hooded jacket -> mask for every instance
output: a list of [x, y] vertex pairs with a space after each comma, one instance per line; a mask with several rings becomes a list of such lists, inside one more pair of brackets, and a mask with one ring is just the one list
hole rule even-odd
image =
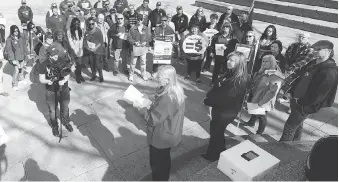
[[143, 19], [143, 24], [148, 27], [149, 22], [149, 18], [150, 14], [152, 11], [148, 6], [146, 7], [145, 8], [142, 4], [141, 6], [139, 6], [136, 10], [137, 13], [143, 15], [144, 21]]
[[27, 22], [29, 21], [31, 22], [33, 18], [33, 13], [30, 7], [26, 6], [21, 6], [18, 10], [18, 15], [19, 19], [23, 22]]
[[309, 114], [314, 113], [318, 111], [323, 107], [331, 107], [334, 101], [336, 95], [338, 82], [338, 68], [335, 62], [332, 58], [330, 58], [324, 62], [315, 65], [314, 61], [311, 62], [309, 66], [306, 67], [301, 71], [300, 76], [297, 81], [293, 84], [291, 92], [293, 98], [298, 98], [297, 103], [302, 106], [302, 112]]

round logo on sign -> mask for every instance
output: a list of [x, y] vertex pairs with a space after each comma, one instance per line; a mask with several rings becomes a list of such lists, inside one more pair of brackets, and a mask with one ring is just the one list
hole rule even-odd
[[190, 35], [184, 40], [183, 45], [183, 49], [185, 53], [194, 53], [203, 54], [205, 51], [208, 45], [208, 43], [202, 36], [198, 35]]

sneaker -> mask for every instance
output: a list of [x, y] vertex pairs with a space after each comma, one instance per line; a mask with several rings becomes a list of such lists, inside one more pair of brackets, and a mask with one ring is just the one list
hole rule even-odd
[[133, 76], [131, 74], [128, 79], [129, 81], [133, 81]]
[[202, 83], [200, 79], [199, 79], [196, 80], [197, 85], [203, 84]]
[[188, 75], [184, 77], [184, 80], [189, 80], [190, 79], [190, 75], [189, 77]]
[[201, 157], [202, 157], [206, 160], [213, 162], [218, 160], [220, 158], [218, 157], [210, 156], [207, 154], [202, 154]]
[[96, 77], [92, 77], [90, 81], [92, 81], [96, 80]]
[[68, 124], [66, 124], [64, 125], [69, 132], [72, 132], [73, 130], [73, 128], [69, 122]]
[[53, 135], [57, 137], [60, 135], [59, 132], [58, 126], [54, 127], [53, 126], [52, 131]]
[[2, 145], [7, 143], [8, 141], [8, 136], [4, 133], [3, 132], [0, 136], [0, 146], [2, 146]]
[[18, 91], [18, 86], [14, 86], [13, 89], [14, 91]]
[[116, 76], [118, 75], [118, 71], [113, 71], [113, 75]]
[[80, 81], [85, 82], [85, 79], [81, 76], [79, 77]]
[[104, 82], [104, 80], [102, 76], [100, 79], [99, 77], [99, 81], [100, 83]]

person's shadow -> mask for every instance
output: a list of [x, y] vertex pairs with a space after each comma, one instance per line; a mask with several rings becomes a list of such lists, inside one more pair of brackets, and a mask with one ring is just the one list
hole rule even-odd
[[[1, 181], [1, 177], [3, 173], [3, 172], [7, 171], [8, 165], [8, 160], [5, 154], [5, 152], [6, 144], [4, 144], [0, 146], [0, 179]], [[2, 168], [3, 164], [4, 162], [4, 167], [5, 165], [4, 169]]]
[[60, 181], [58, 177], [50, 172], [42, 170], [40, 168], [35, 160], [28, 158], [30, 159], [27, 159], [24, 165], [25, 174], [26, 175], [19, 180], [21, 181]]
[[144, 131], [146, 134], [146, 122], [142, 117], [138, 111], [132, 106], [133, 105], [128, 103], [124, 100], [118, 100], [117, 102], [121, 107], [125, 109], [124, 116], [125, 114], [125, 119], [130, 122], [134, 124], [138, 129]]
[[[38, 110], [42, 113], [44, 117], [47, 121], [49, 125], [50, 126], [51, 126], [50, 122], [50, 118], [49, 113], [48, 106], [46, 102], [45, 84], [34, 84], [34, 83], [30, 85], [30, 89], [28, 91], [28, 96], [31, 101], [35, 102], [36, 105]], [[57, 114], [60, 112], [58, 108], [57, 110]]]

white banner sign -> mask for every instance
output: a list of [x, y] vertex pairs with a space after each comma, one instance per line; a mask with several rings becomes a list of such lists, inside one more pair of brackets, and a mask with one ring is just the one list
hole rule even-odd
[[205, 51], [208, 45], [208, 43], [202, 36], [198, 35], [191, 35], [187, 37], [186, 38], [183, 43], [183, 49], [185, 53], [189, 53], [204, 54]]
[[215, 29], [207, 29], [203, 32], [205, 36], [206, 35], [208, 37], [209, 41], [209, 47], [211, 45], [212, 37], [217, 33], [219, 32]]

